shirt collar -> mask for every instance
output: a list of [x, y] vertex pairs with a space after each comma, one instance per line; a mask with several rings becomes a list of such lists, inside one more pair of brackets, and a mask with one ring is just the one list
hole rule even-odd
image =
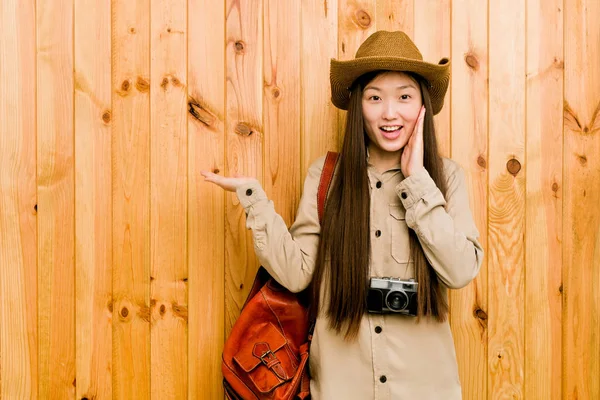
[[[366, 149], [367, 157], [366, 156], [367, 162], [367, 166], [376, 170], [374, 166], [370, 163], [370, 157], [369, 148], [367, 145]], [[401, 170], [401, 165], [402, 164], [398, 163], [387, 170], [382, 173], [393, 171]]]

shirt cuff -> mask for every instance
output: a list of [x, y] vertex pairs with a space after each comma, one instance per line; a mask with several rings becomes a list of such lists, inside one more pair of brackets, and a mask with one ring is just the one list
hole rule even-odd
[[248, 183], [241, 186], [236, 189], [236, 194], [243, 208], [247, 210], [255, 204], [261, 200], [268, 201], [266, 194], [263, 189], [258, 180], [254, 179]]
[[395, 189], [404, 206], [407, 210], [426, 195], [431, 192], [438, 190], [437, 186], [425, 168], [421, 168], [398, 184]]

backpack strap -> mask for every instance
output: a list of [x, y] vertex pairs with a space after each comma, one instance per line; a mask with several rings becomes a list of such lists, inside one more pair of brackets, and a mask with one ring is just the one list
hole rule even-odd
[[[318, 188], [317, 199], [319, 222], [323, 221], [322, 220], [325, 208], [325, 203], [332, 180], [334, 171], [339, 157], [339, 153], [329, 151], [326, 156], [325, 163], [322, 171]], [[308, 341], [309, 347], [311, 343], [316, 321], [316, 316], [314, 315], [314, 311], [311, 307], [311, 311], [309, 317], [309, 324]], [[308, 385], [308, 378], [302, 380], [301, 385], [303, 388]]]
[[318, 212], [319, 222], [321, 222], [324, 214], [325, 204], [328, 193], [332, 180], [333, 175], [339, 156], [338, 152], [333, 152], [329, 151], [326, 156], [324, 166], [322, 171], [318, 188], [317, 199]]
[[[329, 151], [327, 154], [324, 166], [321, 174], [317, 196], [319, 222], [321, 221], [324, 213], [325, 203], [339, 155], [338, 153]], [[260, 266], [256, 275], [251, 289], [242, 308], [249, 302], [272, 277], [264, 267]], [[310, 333], [312, 334], [312, 329]]]

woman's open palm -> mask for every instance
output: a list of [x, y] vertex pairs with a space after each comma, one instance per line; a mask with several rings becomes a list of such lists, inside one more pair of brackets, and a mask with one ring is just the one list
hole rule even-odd
[[246, 184], [254, 180], [254, 178], [246, 177], [235, 175], [232, 177], [227, 177], [205, 171], [201, 171], [201, 173], [204, 177], [206, 182], [211, 182], [219, 186], [227, 191], [235, 192], [237, 188]]
[[401, 160], [401, 170], [406, 178], [423, 167], [424, 150], [423, 139], [423, 129], [425, 112], [426, 111], [423, 105], [422, 107], [414, 129], [407, 144], [402, 151]]

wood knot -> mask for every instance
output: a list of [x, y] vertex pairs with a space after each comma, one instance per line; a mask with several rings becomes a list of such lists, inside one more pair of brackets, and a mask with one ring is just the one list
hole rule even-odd
[[176, 77], [172, 77], [171, 80], [172, 84], [175, 86], [180, 86], [181, 84], [180, 80]]
[[276, 87], [272, 89], [272, 95], [276, 100], [281, 94], [281, 90], [277, 87]]
[[466, 63], [472, 70], [477, 71], [479, 70], [479, 62], [476, 56], [472, 53], [467, 53], [464, 58]]
[[106, 124], [110, 123], [111, 119], [111, 112], [110, 110], [106, 110], [102, 115], [102, 119], [105, 124]]
[[167, 28], [167, 32], [170, 33], [171, 33], [171, 28], [169, 28], [171, 27]]
[[127, 318], [129, 314], [129, 310], [125, 307], [124, 306], [121, 310], [120, 314], [122, 318]]
[[589, 132], [589, 128], [586, 126], [584, 126], [583, 131], [583, 132], [587, 134]]
[[557, 183], [555, 181], [552, 185], [552, 190], [553, 192], [557, 192], [559, 187]]
[[242, 282], [239, 286], [239, 288], [241, 291], [244, 287], [244, 285]]
[[136, 87], [139, 92], [148, 92], [149, 88], [149, 81], [141, 77], [138, 77], [136, 81]]
[[185, 321], [187, 322], [188, 318], [188, 310], [187, 306], [179, 305], [175, 303], [172, 303], [172, 311], [175, 317], [177, 317], [181, 318]]
[[516, 176], [519, 172], [521, 169], [521, 164], [517, 159], [513, 158], [507, 162], [507, 169], [509, 173], [516, 177]]
[[121, 90], [125, 92], [129, 91], [130, 87], [130, 83], [129, 80], [126, 80], [122, 82], [121, 86]]
[[188, 98], [188, 111], [191, 116], [200, 122], [209, 127], [210, 127], [216, 124], [217, 118], [214, 114], [211, 113], [208, 109], [203, 106], [196, 100], [190, 96]]
[[474, 311], [474, 316], [479, 319], [483, 321], [487, 320], [488, 317], [486, 312], [479, 308], [476, 308]]
[[242, 136], [249, 136], [253, 133], [250, 127], [246, 124], [242, 123], [238, 123], [235, 128], [235, 133]]
[[164, 315], [166, 311], [166, 308], [164, 304], [163, 303], [160, 307], [159, 311], [161, 316], [165, 316]]
[[167, 77], [164, 77], [162, 80], [160, 85], [163, 90], [166, 90], [167, 84], [168, 86], [169, 81]]
[[113, 312], [113, 303], [112, 299], [107, 302], [107, 307], [108, 311], [112, 314]]
[[477, 159], [477, 164], [482, 168], [486, 168], [487, 164], [485, 158], [481, 155], [479, 155]]
[[241, 54], [243, 54], [245, 47], [245, 46], [244, 42], [240, 40], [235, 42], [235, 49], [236, 53]]
[[577, 155], [578, 160], [582, 166], [586, 166], [587, 164], [587, 157], [584, 155]]
[[555, 57], [553, 61], [553, 64], [555, 68], [560, 69], [564, 69], [564, 62], [556, 57]]
[[372, 20], [371, 15], [370, 17], [369, 13], [362, 9], [361, 9], [357, 11], [356, 11], [355, 15], [356, 21], [358, 26], [364, 29], [366, 29], [370, 27]]
[[563, 284], [561, 284], [559, 288], [559, 290], [558, 288], [560, 294], [563, 294]]
[[34, 206], [34, 214], [36, 214], [38, 209], [38, 205], [36, 203]]
[[132, 26], [129, 30], [129, 31], [131, 34], [135, 34], [136, 33], [136, 29], [133, 27]]
[[217, 174], [221, 171], [217, 168], [215, 168], [213, 171], [213, 173]]

